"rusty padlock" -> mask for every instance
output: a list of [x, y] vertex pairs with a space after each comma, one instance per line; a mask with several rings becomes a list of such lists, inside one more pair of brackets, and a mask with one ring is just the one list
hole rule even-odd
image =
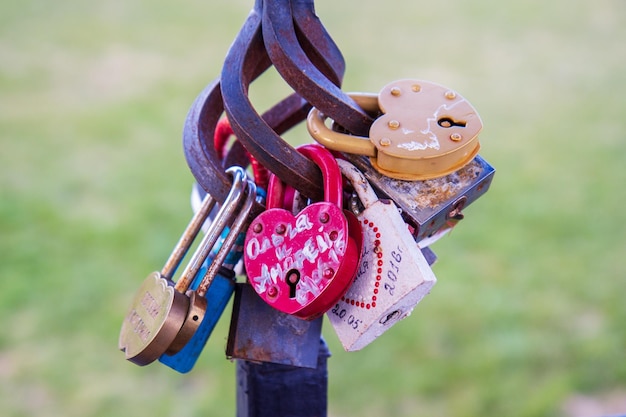
[[368, 156], [373, 167], [384, 175], [397, 179], [410, 180], [423, 180], [444, 176], [458, 170], [469, 163], [477, 154], [480, 147], [478, 139], [478, 135], [482, 128], [482, 122], [477, 112], [469, 102], [456, 92], [438, 84], [422, 80], [406, 79], [393, 82], [385, 86], [378, 95], [364, 94], [351, 95], [365, 111], [382, 113], [370, 127], [369, 138], [354, 136], [334, 131], [325, 125], [324, 116], [318, 109], [312, 109], [308, 117], [308, 129], [313, 138], [330, 149]]
[[165, 353], [174, 354], [182, 349], [191, 338], [202, 322], [206, 308], [205, 295], [220, 266], [216, 265], [209, 268], [197, 291], [186, 292], [215, 244], [224, 228], [233, 218], [245, 192], [245, 171], [239, 167], [233, 167], [226, 170], [233, 178], [232, 189], [214, 221], [176, 283], [172, 283], [172, 277], [208, 215], [215, 202], [211, 196], [207, 196], [201, 210], [196, 213], [161, 272], [153, 272], [144, 281], [136, 293], [122, 325], [119, 340], [119, 349], [125, 352], [126, 359], [140, 366], [149, 364]]
[[[250, 284], [250, 282], [236, 284], [232, 313], [226, 349], [226, 354], [229, 359], [235, 359], [255, 363], [269, 363], [286, 365], [303, 368], [315, 368], [318, 363], [318, 346], [320, 341], [323, 316], [313, 320], [304, 320], [276, 309], [267, 304], [255, 291]], [[297, 191], [288, 189], [289, 193], [285, 193], [282, 204], [295, 214], [306, 207], [306, 201]]]
[[413, 236], [420, 247], [424, 247], [432, 243], [435, 238], [443, 235], [442, 231], [449, 230], [464, 218], [463, 210], [488, 191], [496, 170], [479, 155], [467, 165], [459, 170], [440, 178], [420, 181], [410, 181], [400, 180], [388, 177], [374, 169], [366, 158], [358, 155], [348, 154], [343, 154], [347, 160], [356, 166], [364, 175], [381, 198], [387, 198], [393, 200], [401, 210], [402, 217], [411, 227]]
[[349, 290], [327, 314], [345, 350], [350, 351], [360, 350], [393, 326], [397, 322], [410, 314], [419, 301], [429, 293], [436, 282], [434, 274], [393, 202], [379, 200], [369, 183], [358, 169], [346, 161], [338, 160], [342, 173], [348, 180], [357, 194], [364, 209], [357, 216], [363, 227], [364, 235], [364, 242], [360, 266], [355, 280]]
[[244, 252], [244, 261], [249, 280], [256, 292], [269, 304], [280, 311], [305, 319], [313, 319], [325, 313], [345, 292], [354, 279], [361, 252], [362, 232], [360, 225], [352, 213], [344, 214], [341, 175], [338, 165], [330, 152], [319, 145], [306, 145], [297, 149], [303, 154], [314, 161], [322, 170], [324, 179], [325, 201], [311, 204], [295, 215], [283, 208], [283, 183], [275, 176], [271, 178], [267, 198], [267, 210], [254, 219], [247, 231]]
[[226, 349], [227, 358], [244, 360], [254, 362], [272, 363], [309, 368], [315, 368], [317, 364], [318, 352], [323, 316], [313, 320], [303, 320], [295, 316], [280, 311], [267, 304], [255, 291], [249, 283], [237, 283], [233, 304], [231, 321]]

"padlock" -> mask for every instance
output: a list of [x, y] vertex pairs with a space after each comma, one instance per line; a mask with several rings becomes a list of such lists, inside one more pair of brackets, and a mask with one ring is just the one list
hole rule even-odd
[[[312, 320], [303, 320], [295, 316], [280, 311], [270, 306], [257, 294], [249, 283], [238, 283], [236, 286], [226, 350], [226, 354], [229, 359], [235, 359], [249, 363], [267, 363], [285, 365], [303, 368], [316, 368], [319, 357], [318, 346], [321, 336], [322, 316]], [[291, 207], [291, 211], [295, 214], [306, 206], [300, 193], [293, 191], [283, 199], [286, 207]], [[280, 339], [280, 343], [275, 342]]]
[[172, 355], [165, 353], [159, 358], [160, 362], [181, 373], [189, 372], [193, 367], [221, 316], [233, 293], [236, 284], [234, 268], [241, 257], [245, 235], [243, 231], [247, 225], [249, 215], [256, 196], [256, 185], [248, 179], [246, 200], [240, 209], [231, 227], [223, 233], [220, 241], [206, 260], [190, 286], [190, 290], [197, 290], [203, 279], [207, 274], [211, 265], [221, 265], [206, 293], [207, 304], [205, 313], [201, 323], [191, 338], [180, 351]]
[[119, 349], [125, 352], [126, 359], [141, 366], [151, 363], [164, 353], [175, 354], [189, 341], [201, 323], [206, 309], [206, 300], [205, 295], [221, 265], [210, 265], [197, 290], [188, 292], [188, 288], [215, 244], [226, 225], [230, 223], [245, 194], [245, 171], [239, 167], [233, 167], [226, 170], [233, 178], [232, 188], [214, 221], [176, 283], [172, 283], [172, 277], [214, 204], [212, 196], [207, 196], [201, 210], [194, 216], [161, 272], [154, 272], [149, 275], [136, 293], [122, 325], [119, 341]]
[[364, 208], [357, 216], [363, 227], [364, 241], [361, 262], [355, 281], [344, 296], [326, 313], [346, 352], [360, 350], [411, 313], [413, 309], [431, 290], [436, 281], [434, 274], [393, 202], [379, 200], [369, 183], [358, 169], [346, 161], [338, 160], [342, 173], [348, 180], [357, 194]]
[[480, 197], [489, 189], [495, 173], [495, 169], [479, 155], [466, 166], [444, 177], [421, 181], [411, 181], [399, 180], [385, 176], [374, 169], [366, 158], [358, 155], [348, 154], [343, 154], [347, 160], [353, 164], [362, 172], [381, 198], [387, 198], [393, 200], [400, 209], [403, 219], [410, 225], [414, 239], [422, 248], [429, 245], [464, 218], [463, 210]]
[[408, 180], [423, 180], [444, 176], [458, 170], [469, 163], [477, 154], [480, 147], [478, 139], [478, 135], [482, 128], [482, 122], [477, 112], [469, 102], [456, 92], [438, 84], [421, 80], [405, 79], [392, 82], [384, 87], [378, 95], [356, 94], [352, 96], [362, 108], [370, 112], [383, 112], [370, 127], [369, 138], [350, 135], [332, 130], [325, 125], [324, 116], [318, 109], [312, 109], [307, 120], [307, 126], [313, 138], [330, 149], [368, 156], [373, 167], [384, 175], [397, 179]]
[[[420, 180], [409, 180], [394, 178], [387, 175], [388, 168], [383, 174], [372, 165], [372, 157], [381, 155], [368, 138], [352, 137], [331, 131], [324, 123], [325, 116], [314, 109], [308, 114], [307, 127], [314, 138], [332, 149], [344, 151], [344, 157], [360, 170], [381, 197], [393, 200], [401, 210], [403, 219], [411, 226], [414, 239], [423, 247], [440, 237], [463, 217], [462, 210], [473, 202], [487, 191], [493, 179], [496, 170], [479, 155], [460, 168], [460, 163], [452, 163], [448, 169], [449, 157], [444, 153], [434, 159], [434, 169], [428, 168], [425, 174], [437, 172], [440, 174], [452, 170], [449, 174], [435, 178]], [[462, 160], [469, 159], [479, 145], [476, 138], [469, 140], [472, 135], [458, 133], [471, 126], [474, 132], [479, 130], [478, 123], [481, 119], [474, 118], [471, 124], [467, 121], [474, 114], [470, 111], [464, 128], [459, 126], [463, 120], [463, 112], [458, 112], [466, 104], [458, 104], [462, 107], [454, 107], [454, 111], [447, 121], [441, 111], [436, 119], [437, 131], [461, 134], [463, 140], [459, 143], [470, 142], [462, 148], [475, 146], [468, 156], [462, 156]], [[378, 112], [378, 95], [356, 94], [352, 96], [368, 111]], [[452, 102], [460, 102], [461, 98], [455, 91], [444, 90], [440, 87], [427, 90], [432, 94], [438, 91], [439, 99]], [[388, 96], [401, 96], [407, 92], [406, 87], [397, 91], [392, 83], [382, 91], [388, 91]], [[387, 129], [403, 131], [399, 119], [397, 124], [390, 120], [386, 124]], [[458, 157], [464, 154], [454, 150], [450, 154]], [[414, 87], [412, 83], [409, 89], [412, 95]], [[374, 161], [379, 168], [381, 162]], [[333, 129], [341, 129], [334, 124]]]
[[226, 349], [227, 358], [244, 360], [254, 362], [272, 363], [309, 368], [316, 368], [323, 316], [313, 320], [303, 320], [295, 316], [280, 311], [267, 304], [255, 291], [249, 283], [237, 283], [233, 304], [231, 321]]
[[357, 220], [352, 213], [343, 214], [343, 192], [340, 170], [332, 154], [320, 145], [303, 145], [298, 150], [313, 161], [321, 168], [324, 179], [325, 201], [311, 204], [295, 215], [283, 208], [283, 183], [275, 176], [271, 177], [267, 198], [267, 210], [254, 219], [247, 231], [244, 252], [244, 261], [249, 280], [255, 290], [268, 304], [281, 311], [305, 319], [313, 319], [325, 313], [345, 292], [354, 279], [360, 256], [362, 241], [362, 232]]

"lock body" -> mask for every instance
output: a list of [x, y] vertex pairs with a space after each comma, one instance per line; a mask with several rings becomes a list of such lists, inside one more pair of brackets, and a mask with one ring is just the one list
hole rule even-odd
[[176, 353], [172, 355], [164, 354], [159, 357], [160, 362], [178, 372], [185, 373], [191, 371], [200, 355], [232, 296], [236, 284], [233, 276], [223, 272], [215, 277], [206, 294], [207, 304], [203, 320], [189, 341]]
[[282, 312], [272, 307], [261, 298], [249, 283], [237, 283], [234, 297], [232, 315], [226, 351], [226, 357], [254, 362], [273, 363], [308, 368], [315, 368], [317, 364], [318, 352], [323, 316], [313, 320], [303, 320], [293, 315]]
[[335, 306], [328, 311], [327, 315], [345, 350], [350, 351], [360, 350], [392, 327], [395, 323], [409, 315], [417, 304], [429, 293], [437, 281], [427, 261], [415, 242], [392, 202], [386, 204], [380, 202], [357, 216], [364, 227], [364, 246], [361, 263], [354, 282], [348, 291]]
[[425, 241], [434, 236], [440, 231], [449, 227], [462, 218], [462, 210], [467, 207], [486, 192], [489, 188], [495, 174], [495, 169], [479, 155], [464, 167], [446, 176], [430, 180], [416, 181], [410, 181], [395, 179], [384, 175], [373, 168], [368, 159], [362, 156], [351, 154], [344, 154], [345, 158], [360, 170], [381, 198], [387, 198], [393, 200], [401, 211], [403, 219], [411, 226], [414, 239], [422, 246], [421, 241]]
[[311, 320], [323, 315], [345, 292], [354, 279], [360, 256], [362, 241], [362, 232], [359, 224], [345, 215], [342, 206], [342, 193], [341, 174], [336, 161], [329, 151], [318, 145], [305, 145], [298, 150], [316, 162], [322, 169], [325, 181], [325, 201], [314, 203], [295, 214], [283, 208], [285, 196], [282, 182], [275, 176], [271, 177], [267, 199], [268, 209], [253, 220], [247, 232], [244, 250], [244, 261], [250, 282], [255, 290], [268, 304], [285, 313]]
[[350, 94], [360, 107], [372, 114], [379, 114], [369, 129], [369, 137], [363, 137], [350, 135], [331, 129], [324, 124], [325, 116], [318, 109], [312, 109], [307, 120], [307, 127], [313, 138], [333, 150], [368, 156], [373, 167], [382, 174], [393, 178], [407, 180], [423, 180], [440, 177], [451, 173], [461, 168], [472, 160], [477, 154], [480, 147], [478, 135], [482, 128], [482, 121], [471, 104], [456, 92], [438, 84], [423, 80], [406, 79], [391, 82], [383, 88], [378, 95], [368, 94]]
[[154, 361], [163, 352], [167, 350], [176, 337], [185, 320], [189, 304], [187, 297], [174, 289], [173, 284], [158, 272], [153, 272], [145, 279], [140, 287], [136, 292], [129, 311], [121, 327], [119, 346], [125, 353], [127, 360], [141, 366], [146, 365]]
[[360, 265], [354, 282], [347, 292], [336, 305], [326, 313], [345, 350], [350, 351], [360, 350], [388, 330], [398, 321], [408, 316], [417, 304], [429, 293], [436, 282], [434, 274], [393, 202], [379, 200], [371, 187], [355, 167], [344, 161], [338, 161], [344, 174], [350, 181], [365, 207], [357, 216], [362, 225], [364, 237], [364, 242]]
[[[327, 305], [336, 299], [336, 292], [329, 285], [333, 279], [341, 279], [336, 274], [342, 266], [342, 262], [349, 262], [348, 268], [354, 269], [358, 258], [355, 245], [348, 239], [348, 223], [341, 208], [331, 204], [315, 203], [308, 206], [295, 216], [285, 209], [272, 209], [265, 212], [254, 220], [248, 232], [245, 249], [249, 279], [258, 293], [271, 305], [283, 312], [305, 318], [323, 314], [318, 307]], [[346, 280], [351, 282], [352, 276]]]

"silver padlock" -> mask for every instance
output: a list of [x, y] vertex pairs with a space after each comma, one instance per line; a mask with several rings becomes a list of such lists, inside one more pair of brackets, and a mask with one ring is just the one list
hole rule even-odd
[[364, 240], [361, 262], [356, 279], [345, 295], [327, 314], [330, 321], [346, 351], [360, 350], [392, 327], [396, 323], [409, 315], [417, 304], [431, 291], [436, 279], [426, 259], [410, 233], [395, 204], [391, 201], [380, 201], [366, 178], [355, 166], [344, 160], [338, 160], [343, 175], [349, 180], [365, 209], [357, 215], [363, 229]]
[[119, 340], [119, 349], [125, 352], [126, 359], [140, 366], [149, 364], [164, 354], [174, 355], [184, 347], [197, 331], [204, 318], [207, 305], [206, 294], [221, 266], [221, 260], [210, 265], [197, 289], [188, 291], [189, 287], [226, 226], [230, 223], [243, 199], [246, 186], [246, 173], [241, 167], [231, 167], [227, 171], [233, 178], [232, 188], [216, 219], [202, 240], [176, 283], [172, 282], [172, 277], [187, 251], [196, 237], [202, 224], [206, 219], [215, 201], [210, 195], [206, 197], [201, 209], [194, 216], [162, 270], [150, 274], [144, 281], [136, 293], [121, 328]]
[[[166, 353], [159, 358], [160, 362], [181, 373], [188, 372], [192, 369], [220, 318], [234, 291], [236, 283], [233, 268], [241, 256], [242, 247], [245, 233], [240, 233], [247, 228], [249, 214], [256, 198], [256, 187], [253, 181], [247, 179], [247, 192], [243, 204], [238, 208], [236, 217], [233, 221], [231, 226], [225, 228], [218, 242], [214, 245], [213, 250], [192, 282], [190, 289], [196, 291], [207, 275], [214, 277], [206, 292], [206, 311], [199, 326], [191, 338], [180, 351], [172, 355]], [[209, 272], [212, 268], [216, 272]], [[216, 217], [220, 216], [219, 212]]]

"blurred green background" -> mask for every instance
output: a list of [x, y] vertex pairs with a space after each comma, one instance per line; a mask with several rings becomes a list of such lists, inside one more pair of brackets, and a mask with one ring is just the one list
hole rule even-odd
[[[477, 108], [484, 122], [481, 155], [498, 169], [491, 191], [465, 211], [466, 218], [450, 236], [435, 244], [437, 286], [412, 315], [360, 353], [344, 353], [328, 323], [323, 330], [334, 354], [329, 361], [329, 415], [334, 416], [593, 416], [626, 413], [626, 111], [626, 4], [623, 0], [571, 1], [422, 1], [319, 1], [316, 10], [347, 59], [344, 90], [375, 92], [391, 80], [407, 77], [423, 78], [455, 88]], [[235, 415], [234, 364], [223, 358], [228, 320], [223, 318], [193, 372], [182, 376], [157, 363], [141, 369], [125, 361], [117, 346], [118, 331], [131, 296], [147, 273], [160, 267], [190, 217], [189, 194], [193, 179], [182, 153], [181, 132], [186, 113], [198, 92], [220, 73], [222, 60], [254, 1], [248, 0], [171, 2], [136, 0], [96, 2], [75, 1], [11, 0], [0, 3], [0, 408], [3, 416], [202, 416]], [[255, 102], [260, 109], [276, 102], [287, 90], [278, 76], [267, 75], [252, 87]], [[291, 143], [309, 141], [302, 124], [288, 136]]]

